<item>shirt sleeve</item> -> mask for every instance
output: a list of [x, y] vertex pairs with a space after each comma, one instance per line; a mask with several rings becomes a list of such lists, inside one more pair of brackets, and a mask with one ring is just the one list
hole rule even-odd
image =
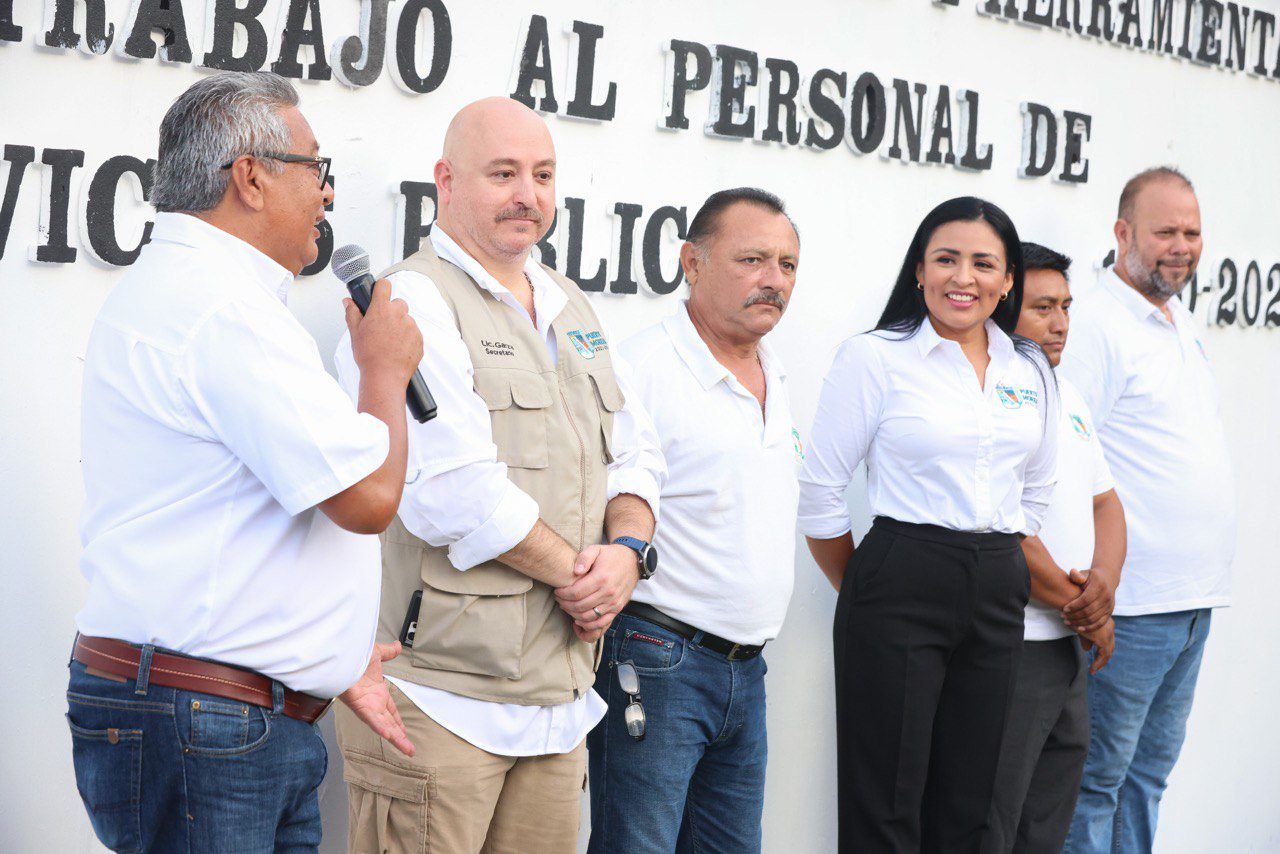
[[[656, 521], [659, 514], [660, 495], [666, 479], [667, 469], [658, 434], [651, 418], [642, 403], [630, 364], [622, 352], [622, 348], [614, 347], [610, 353], [614, 373], [624, 398], [623, 407], [614, 415], [611, 439], [614, 461], [608, 466], [607, 483], [607, 498], [611, 499], [620, 494], [633, 494], [647, 502]], [[601, 318], [601, 330], [608, 340], [614, 340]]]
[[290, 514], [297, 514], [348, 488], [381, 467], [390, 449], [387, 425], [372, 415], [359, 413], [324, 367], [314, 340], [281, 303], [260, 307], [233, 301], [218, 307], [196, 330], [182, 355], [182, 386], [191, 409], [187, 416], [198, 422], [196, 432], [221, 442], [237, 456]]
[[1071, 327], [1059, 370], [1076, 388], [1084, 399], [1097, 429], [1101, 429], [1109, 419], [1112, 410], [1123, 391], [1125, 383], [1122, 364], [1107, 339], [1106, 331], [1095, 317], [1084, 316]]
[[844, 494], [856, 467], [867, 455], [879, 424], [886, 387], [884, 369], [868, 335], [858, 335], [842, 344], [824, 381], [810, 437], [809, 447], [800, 481], [798, 520], [801, 531], [808, 537], [826, 539], [840, 536], [852, 529]]
[[1042, 398], [1046, 403], [1041, 409], [1042, 420], [1041, 441], [1028, 459], [1025, 471], [1021, 503], [1023, 515], [1023, 535], [1035, 536], [1039, 531], [1049, 504], [1057, 478], [1058, 446], [1061, 403], [1057, 382], [1053, 378], [1053, 369], [1042, 356], [1036, 356], [1036, 370], [1043, 393]]
[[[424, 356], [419, 368], [438, 405], [437, 417], [423, 424], [409, 418], [407, 476], [398, 514], [408, 530], [434, 547], [447, 547], [449, 561], [461, 571], [496, 558], [518, 544], [532, 529], [540, 514], [535, 500], [508, 479], [506, 463], [498, 462], [488, 407], [474, 389], [472, 361], [451, 312], [429, 277], [408, 270], [391, 275], [392, 298], [403, 299], [424, 338]], [[341, 383], [353, 398], [358, 394], [359, 378], [349, 335], [342, 336], [334, 357]]]

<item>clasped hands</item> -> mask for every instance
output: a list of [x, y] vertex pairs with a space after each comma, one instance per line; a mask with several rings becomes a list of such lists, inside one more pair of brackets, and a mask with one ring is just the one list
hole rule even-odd
[[1080, 636], [1081, 645], [1086, 651], [1097, 648], [1089, 673], [1096, 673], [1107, 663], [1114, 650], [1114, 623], [1111, 616], [1115, 603], [1115, 590], [1107, 573], [1094, 570], [1079, 570], [1071, 569], [1068, 575], [1069, 580], [1081, 589], [1080, 594], [1062, 609], [1061, 615], [1066, 625]]
[[554, 590], [557, 603], [573, 620], [573, 629], [578, 638], [585, 642], [593, 642], [602, 636], [615, 617], [629, 601], [639, 578], [639, 566], [635, 551], [623, 545], [607, 544], [587, 546], [575, 559], [572, 583]]

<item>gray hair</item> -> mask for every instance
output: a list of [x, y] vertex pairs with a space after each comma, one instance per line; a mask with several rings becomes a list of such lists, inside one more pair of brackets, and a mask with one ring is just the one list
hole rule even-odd
[[[158, 158], [150, 200], [158, 212], [202, 212], [216, 207], [225, 194], [230, 172], [220, 167], [246, 154], [286, 153], [292, 137], [279, 110], [297, 105], [300, 98], [290, 83], [278, 75], [262, 72], [224, 72], [199, 81], [182, 93], [168, 110], [160, 125]], [[278, 171], [283, 165], [269, 160], [263, 163], [269, 171]]]

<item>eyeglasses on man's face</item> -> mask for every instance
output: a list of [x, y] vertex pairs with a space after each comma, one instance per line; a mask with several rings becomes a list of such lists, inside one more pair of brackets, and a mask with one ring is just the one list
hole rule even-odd
[[[261, 159], [270, 159], [289, 164], [306, 164], [312, 167], [318, 176], [319, 185], [323, 190], [330, 170], [332, 159], [328, 157], [314, 157], [294, 154], [267, 153], [259, 155], [246, 155], [257, 157]], [[221, 166], [223, 170], [232, 168], [234, 160]]]

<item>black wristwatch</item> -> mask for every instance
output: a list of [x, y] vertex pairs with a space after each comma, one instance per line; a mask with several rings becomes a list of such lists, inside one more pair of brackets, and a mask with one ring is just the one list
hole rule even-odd
[[639, 566], [639, 580], [648, 580], [656, 573], [658, 565], [658, 554], [656, 548], [650, 543], [631, 537], [624, 536], [615, 539], [611, 543], [622, 545], [634, 550], [637, 554]]

